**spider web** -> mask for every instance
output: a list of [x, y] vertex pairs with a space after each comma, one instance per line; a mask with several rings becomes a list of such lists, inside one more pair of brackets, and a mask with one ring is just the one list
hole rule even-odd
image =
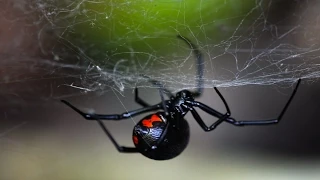
[[[9, 28], [20, 29], [12, 38], [2, 42], [1, 65], [7, 69], [2, 71], [2, 83], [8, 84], [55, 79], [63, 79], [63, 82], [51, 83], [52, 92], [63, 87], [74, 88], [82, 92], [103, 91], [111, 87], [119, 91], [136, 87], [153, 87], [143, 75], [162, 82], [166, 87], [174, 91], [196, 88], [196, 76], [195, 59], [189, 47], [175, 36], [179, 34], [190, 39], [203, 53], [205, 62], [204, 67], [204, 88], [240, 86], [253, 84], [257, 85], [286, 84], [292, 85], [299, 78], [317, 79], [320, 71], [318, 60], [319, 55], [318, 18], [317, 2], [308, 1], [304, 2], [296, 1], [246, 1], [219, 0], [215, 1], [154, 1], [76, 0], [53, 1], [49, 0], [2, 1], [1, 20]], [[40, 53], [29, 53], [31, 46], [35, 49], [40, 49]], [[27, 44], [28, 48], [20, 47], [19, 44]], [[283, 7], [288, 11], [279, 13]]]

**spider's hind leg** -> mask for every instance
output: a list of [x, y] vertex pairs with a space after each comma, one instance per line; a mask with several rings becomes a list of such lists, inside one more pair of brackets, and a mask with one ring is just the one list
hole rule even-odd
[[119, 152], [124, 153], [134, 153], [139, 152], [137, 148], [131, 147], [120, 146], [116, 141], [109, 131], [105, 126], [103, 122], [99, 120], [97, 120], [98, 123], [105, 133], [109, 138]]
[[185, 42], [191, 49], [196, 58], [197, 76], [196, 75], [197, 83], [196, 85], [197, 89], [196, 91], [192, 93], [195, 98], [199, 97], [202, 95], [204, 87], [204, 82], [203, 78], [204, 72], [204, 62], [202, 53], [195, 44], [194, 44], [187, 38], [180, 35], [177, 35], [177, 37]]
[[140, 98], [138, 94], [140, 94], [138, 92], [138, 88], [135, 88], [135, 102], [144, 107], [149, 107], [150, 105]]

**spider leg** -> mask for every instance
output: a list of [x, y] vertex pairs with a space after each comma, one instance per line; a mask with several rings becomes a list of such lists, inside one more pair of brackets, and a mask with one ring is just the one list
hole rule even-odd
[[162, 88], [159, 88], [159, 92], [161, 99], [162, 107], [165, 112], [165, 115], [168, 116], [169, 114], [166, 104], [164, 99], [163, 90]]
[[156, 80], [154, 80], [149, 77], [145, 75], [141, 74], [142, 77], [147, 78], [149, 82], [156, 86], [160, 89], [162, 89], [165, 94], [170, 98], [174, 97], [174, 96], [168, 89], [164, 88], [164, 85], [160, 82]]
[[91, 113], [86, 113], [80, 110], [68, 102], [64, 100], [61, 100], [61, 101], [84, 117], [85, 119], [90, 120], [98, 120], [96, 119], [103, 120], [120, 120], [125, 119], [148, 112], [157, 110], [162, 109], [162, 104], [160, 103], [155, 105], [142, 108], [124, 113], [120, 114], [110, 114], [108, 115]]
[[147, 76], [143, 75], [140, 75], [148, 79], [148, 81], [152, 83], [154, 85], [158, 87], [161, 99], [161, 101], [163, 109], [164, 110], [166, 115], [168, 115], [169, 114], [167, 109], [163, 94], [163, 93], [167, 93], [166, 94], [170, 99], [174, 98], [174, 96], [170, 91], [163, 87], [165, 86], [160, 82], [152, 79]]
[[228, 122], [232, 124], [237, 126], [252, 125], [266, 125], [279, 123], [286, 111], [295, 95], [300, 84], [301, 80], [300, 78], [297, 83], [295, 88], [286, 104], [283, 109], [279, 115], [276, 119], [260, 120], [246, 120], [236, 121], [236, 120], [232, 118], [228, 118], [227, 121]]
[[126, 119], [130, 117], [134, 116], [147, 112], [157, 110], [162, 108], [162, 104], [159, 103], [159, 104], [152, 106], [147, 107], [121, 114], [107, 115], [95, 114], [91, 114], [85, 113], [80, 110], [68, 102], [64, 100], [61, 100], [61, 101], [88, 120], [96, 120], [105, 133], [107, 135], [114, 145], [119, 152], [128, 153], [132, 153], [139, 152], [136, 148], [132, 147], [119, 146], [119, 145], [111, 134], [105, 126], [101, 119], [110, 120], [117, 120]]
[[205, 124], [200, 116], [195, 109], [191, 107], [190, 110], [193, 116], [203, 130], [207, 132], [213, 130], [227, 118], [231, 115], [227, 113], [223, 115], [215, 122], [210, 126], [209, 127]]
[[[221, 117], [225, 115], [221, 113], [206, 105], [200, 102], [196, 101], [185, 101], [188, 103], [192, 106], [197, 107], [198, 107], [207, 113], [213, 116], [220, 118], [223, 118]], [[231, 112], [229, 107], [226, 101], [222, 95], [216, 87], [214, 87], [214, 88], [216, 92], [219, 96], [223, 102], [227, 111], [228, 117], [231, 115]]]
[[203, 57], [201, 52], [197, 47], [196, 45], [192, 43], [189, 39], [180, 35], [177, 35], [178, 38], [186, 42], [189, 46], [193, 52], [196, 58], [197, 74], [197, 75], [196, 79], [198, 80], [197, 84], [197, 88], [196, 92], [193, 92], [193, 97], [197, 97], [201, 96], [201, 95], [203, 91], [203, 86], [204, 62]]
[[[279, 118], [274, 119], [260, 120], [246, 120], [236, 121], [234, 118], [230, 117], [231, 114], [229, 109], [224, 99], [221, 94], [217, 92], [218, 94], [221, 98], [223, 102], [224, 102], [227, 109], [227, 113], [225, 115], [219, 112], [200, 102], [194, 101], [188, 101], [188, 102], [191, 106], [198, 107], [204, 111], [211, 115], [219, 118], [222, 120], [237, 126], [252, 125], [266, 125], [279, 123], [293, 99], [297, 91], [301, 81], [301, 79], [299, 79], [297, 83], [295, 88], [286, 104], [278, 117]], [[222, 117], [225, 116], [225, 118]]]
[[141, 106], [146, 107], [150, 106], [150, 105], [140, 98], [138, 94], [138, 88], [135, 88], [135, 102], [141, 105]]
[[[227, 111], [225, 114], [223, 114], [204, 104], [200, 102], [194, 101], [189, 101], [187, 102], [191, 105], [190, 110], [193, 116], [198, 123], [204, 131], [208, 132], [213, 130], [220, 124], [224, 121], [228, 120], [231, 114], [230, 108], [229, 107], [226, 101], [222, 95], [216, 87], [214, 87], [214, 88], [216, 92], [219, 96], [223, 102]], [[215, 117], [220, 118], [215, 122], [209, 127], [204, 123], [200, 116], [197, 112], [193, 107], [198, 107], [209, 114]]]
[[129, 147], [121, 146], [119, 145], [111, 134], [105, 126], [103, 122], [101, 120], [97, 120], [98, 123], [105, 133], [109, 138], [119, 152], [126, 153], [135, 153], [139, 152], [137, 148], [133, 147]]
[[228, 105], [226, 101], [223, 96], [215, 86], [214, 89], [219, 96], [220, 98], [223, 102], [227, 111], [227, 113], [231, 115], [231, 113]]
[[[217, 111], [210, 107], [200, 102], [196, 101], [188, 101], [189, 104], [194, 107], [199, 107], [200, 109], [213, 116], [221, 119], [224, 115], [227, 115], [227, 117], [230, 117], [231, 113], [229, 109], [230, 108], [227, 108], [227, 112], [226, 114], [222, 114], [222, 113]], [[225, 120], [227, 119], [226, 117]]]

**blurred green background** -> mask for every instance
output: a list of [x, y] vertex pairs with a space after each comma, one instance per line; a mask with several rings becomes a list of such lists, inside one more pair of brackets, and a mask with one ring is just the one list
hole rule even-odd
[[[57, 1], [55, 4], [49, 1], [44, 6], [44, 10], [51, 15], [46, 17], [55, 25], [51, 27], [59, 42], [78, 52], [79, 56], [84, 55], [86, 56], [85, 62], [93, 62], [101, 67], [112, 68], [120, 59], [129, 59], [129, 61], [122, 63], [128, 66], [132, 65], [132, 61], [136, 61], [139, 63], [145, 63], [150, 57], [167, 59], [176, 53], [177, 46], [172, 46], [176, 40], [176, 35], [180, 34], [191, 39], [203, 42], [207, 45], [227, 40], [234, 33], [238, 31], [236, 26], [244, 26], [252, 24], [252, 20], [256, 19], [266, 5], [266, 3], [253, 0], [226, 0], [198, 1], [192, 0], [174, 1], [162, 0], [152, 1], [146, 0], [128, 1], [118, 0], [114, 1], [110, 0], [101, 0], [97, 1], [76, 1], [70, 5], [68, 1]], [[54, 46], [52, 49], [62, 55], [60, 46]], [[153, 66], [149, 65], [151, 69], [157, 68], [157, 65]], [[44, 33], [44, 37], [52, 35]], [[54, 12], [51, 8], [57, 8]], [[63, 7], [67, 7], [65, 11]]]

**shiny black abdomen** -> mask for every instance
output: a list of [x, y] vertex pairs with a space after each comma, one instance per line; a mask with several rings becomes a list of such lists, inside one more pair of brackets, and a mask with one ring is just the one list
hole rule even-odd
[[175, 125], [171, 120], [166, 118], [163, 112], [159, 112], [145, 117], [138, 123], [136, 125], [133, 131], [133, 141], [135, 145], [138, 149], [140, 153], [149, 158], [156, 160], [166, 160], [171, 159], [179, 155], [187, 147], [189, 140], [190, 134], [188, 122], [184, 119], [180, 119]]

